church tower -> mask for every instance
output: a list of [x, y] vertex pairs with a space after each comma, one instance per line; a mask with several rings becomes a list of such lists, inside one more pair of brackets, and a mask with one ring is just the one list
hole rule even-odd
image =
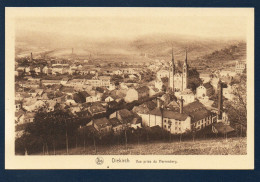
[[173, 51], [173, 47], [172, 50], [172, 83], [173, 85], [172, 90], [174, 94], [175, 92], [174, 82], [175, 68], [174, 58]]
[[174, 60], [173, 51], [173, 47], [172, 49], [172, 58], [169, 68], [169, 89], [170, 87], [173, 93], [175, 92], [174, 86], [174, 82], [175, 68]]
[[187, 49], [186, 51], [186, 55], [185, 60], [183, 66], [183, 74], [182, 75], [183, 79], [182, 90], [183, 90], [187, 89], [188, 83], [188, 70], [187, 55]]

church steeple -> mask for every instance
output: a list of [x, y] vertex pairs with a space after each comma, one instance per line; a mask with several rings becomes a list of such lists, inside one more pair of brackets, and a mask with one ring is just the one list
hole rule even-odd
[[182, 76], [183, 80], [182, 90], [185, 90], [187, 88], [188, 84], [188, 65], [187, 61], [188, 63], [187, 56], [187, 49], [185, 52], [185, 60], [183, 66], [183, 72]]
[[172, 56], [171, 54], [172, 58], [171, 61], [169, 63], [169, 68], [168, 66], [169, 70], [169, 74], [168, 85], [169, 91], [172, 91], [174, 94], [175, 90], [174, 83], [175, 67], [174, 60], [173, 50], [173, 46], [172, 48]]

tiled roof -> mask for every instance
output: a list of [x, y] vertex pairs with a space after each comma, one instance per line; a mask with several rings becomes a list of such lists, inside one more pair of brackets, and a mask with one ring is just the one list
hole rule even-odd
[[218, 123], [213, 123], [213, 125], [218, 132], [223, 134], [228, 133], [234, 131], [234, 129], [228, 125], [224, 125], [224, 124], [220, 122]]
[[208, 81], [207, 83], [203, 84], [204, 87], [208, 89], [213, 87], [212, 86]]
[[118, 113], [118, 115], [119, 113], [121, 117], [124, 118], [130, 117], [134, 115], [130, 112], [130, 111], [126, 109], [121, 109], [123, 110], [119, 110]]
[[187, 120], [185, 119], [189, 116], [187, 114], [183, 113], [176, 112], [164, 110], [163, 112], [163, 116], [166, 118], [173, 119], [181, 121]]
[[138, 93], [139, 91], [139, 93], [148, 92], [149, 91], [149, 87], [145, 86], [141, 86], [143, 87], [140, 87], [136, 89]]
[[110, 119], [109, 120], [113, 127], [123, 124], [116, 118], [112, 118]]
[[110, 121], [106, 118], [104, 117], [104, 118], [96, 119], [95, 118], [94, 123], [100, 128], [106, 127], [111, 125]]
[[156, 108], [150, 112], [151, 115], [162, 116], [161, 110], [158, 108]]
[[183, 110], [185, 111], [183, 112], [187, 114], [192, 117], [191, 118], [192, 123], [193, 123], [200, 120], [208, 117], [211, 116], [211, 112], [208, 110], [206, 108], [203, 104], [198, 101], [196, 101], [194, 102], [189, 104], [185, 106], [184, 106]]

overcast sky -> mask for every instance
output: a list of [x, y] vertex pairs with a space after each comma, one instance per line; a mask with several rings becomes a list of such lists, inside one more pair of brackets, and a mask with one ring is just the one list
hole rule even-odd
[[246, 32], [246, 19], [242, 17], [228, 16], [160, 16], [160, 14], [151, 16], [142, 15], [114, 16], [94, 16], [91, 13], [91, 16], [70, 17], [66, 16], [62, 17], [42, 17], [38, 16], [33, 18], [31, 17], [27, 17], [18, 18], [16, 22], [16, 35], [24, 36], [29, 35], [32, 33], [41, 34], [58, 34], [62, 36], [71, 37], [75, 35], [90, 38], [103, 38], [110, 37], [127, 38], [131, 39], [139, 36], [153, 34], [169, 34], [193, 36], [204, 38], [245, 38]]

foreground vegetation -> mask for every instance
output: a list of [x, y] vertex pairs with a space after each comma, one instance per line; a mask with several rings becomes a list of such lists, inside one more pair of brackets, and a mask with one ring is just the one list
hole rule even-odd
[[[247, 153], [246, 137], [232, 137], [234, 138], [222, 139], [222, 138], [203, 140], [188, 141], [178, 142], [177, 141], [171, 142], [157, 142], [134, 144], [128, 144], [127, 148], [123, 145], [119, 145], [107, 146], [101, 145], [96, 147], [96, 151], [93, 145], [89, 145], [84, 150], [84, 147], [79, 147], [71, 148], [69, 152], [70, 155], [96, 155], [94, 154], [103, 155], [246, 155]], [[56, 150], [56, 155], [66, 155], [66, 149]], [[42, 155], [42, 153], [36, 153], [35, 155]], [[48, 155], [54, 155], [51, 151]]]

